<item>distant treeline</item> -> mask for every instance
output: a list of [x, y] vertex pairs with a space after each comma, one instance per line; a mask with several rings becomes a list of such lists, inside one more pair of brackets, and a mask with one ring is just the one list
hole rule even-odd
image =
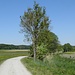
[[0, 44], [0, 50], [5, 49], [30, 49], [30, 46], [28, 45], [14, 45], [4, 44]]

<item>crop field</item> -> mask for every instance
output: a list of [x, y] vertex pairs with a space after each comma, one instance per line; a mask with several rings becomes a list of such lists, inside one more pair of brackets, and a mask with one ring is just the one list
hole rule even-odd
[[29, 50], [0, 50], [0, 64], [4, 61], [9, 58], [20, 56], [28, 56], [29, 54]]

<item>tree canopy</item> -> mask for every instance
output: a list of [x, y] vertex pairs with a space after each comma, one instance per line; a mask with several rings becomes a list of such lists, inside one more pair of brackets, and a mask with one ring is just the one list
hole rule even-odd
[[68, 43], [67, 43], [63, 45], [64, 52], [71, 51], [72, 51], [72, 46]]
[[46, 16], [46, 9], [45, 8], [40, 6], [40, 5], [35, 2], [34, 3], [33, 8], [28, 8], [27, 11], [25, 11], [23, 16], [20, 16], [21, 20], [21, 24], [22, 32], [26, 33], [24, 34], [27, 35], [25, 34], [29, 35], [29, 36], [32, 41], [34, 54], [34, 61], [36, 58], [37, 44], [38, 40], [37, 40], [39, 35], [41, 31], [46, 30], [50, 29], [49, 28], [50, 22], [49, 17]]
[[[39, 35], [38, 38], [38, 42], [37, 49], [39, 49], [35, 52], [37, 52], [37, 58], [43, 60], [46, 56], [48, 54], [55, 53], [58, 47], [59, 43], [58, 38], [54, 33], [49, 31], [50, 30], [44, 30], [46, 31], [42, 31]], [[31, 48], [30, 52], [31, 56], [33, 56], [33, 52]]]
[[55, 33], [48, 31], [50, 30], [46, 30], [42, 32], [39, 34], [38, 43], [38, 45], [41, 45], [42, 42], [45, 46], [46, 45], [47, 48], [49, 52], [55, 52], [55, 51], [57, 47], [59, 42], [58, 39], [57, 35], [53, 34]]

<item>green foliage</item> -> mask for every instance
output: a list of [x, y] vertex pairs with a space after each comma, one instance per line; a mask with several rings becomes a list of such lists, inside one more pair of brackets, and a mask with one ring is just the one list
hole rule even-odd
[[27, 70], [30, 70], [32, 74], [33, 75], [75, 75], [75, 60], [74, 59], [64, 58], [61, 57], [57, 55], [55, 55], [52, 59], [45, 62], [39, 60], [38, 59], [35, 63], [32, 58], [30, 58], [22, 59], [23, 64], [29, 69]]
[[28, 53], [30, 53], [30, 57], [33, 57], [34, 55], [33, 46], [31, 44], [30, 48], [30, 52]]
[[27, 11], [25, 11], [23, 16], [20, 16], [21, 20], [21, 24], [22, 32], [24, 32], [24, 34], [29, 36], [31, 40], [33, 45], [34, 55], [34, 61], [36, 57], [37, 45], [38, 40], [36, 39], [38, 39], [38, 35], [39, 35], [41, 31], [46, 30], [48, 30], [50, 22], [48, 16], [47, 18], [46, 13], [45, 8], [44, 8], [40, 6], [39, 7], [39, 3], [38, 5], [35, 1], [33, 7], [34, 8], [28, 8]]
[[57, 46], [58, 48], [58, 42], [59, 44], [58, 39], [58, 38], [54, 33], [47, 30], [44, 31], [39, 34], [38, 43], [38, 45], [41, 45], [43, 43], [45, 46], [46, 44], [46, 47], [49, 53], [51, 53], [54, 52], [52, 53], [56, 52]]
[[[58, 39], [58, 38], [54, 33], [47, 30], [44, 30], [43, 32], [42, 30], [38, 37], [38, 41], [37, 52], [36, 50], [37, 54], [36, 55], [38, 59], [39, 59], [43, 60], [46, 56], [47, 54], [56, 52], [57, 49], [59, 44]], [[33, 51], [32, 47], [30, 51], [31, 56], [33, 56], [33, 52], [32, 49]]]
[[59, 44], [58, 43], [57, 51], [59, 52], [63, 52], [63, 46]]
[[47, 49], [45, 44], [44, 46], [43, 42], [41, 45], [37, 47], [37, 58], [41, 60], [43, 60], [45, 57], [47, 53]]
[[[49, 53], [51, 53], [54, 52], [52, 53], [56, 52], [57, 47], [59, 42], [58, 41], [58, 37], [52, 32], [50, 32], [49, 28], [51, 20], [50, 22], [49, 17], [47, 17], [46, 13], [46, 9], [45, 8], [40, 6], [40, 5], [35, 2], [34, 3], [33, 8], [28, 8], [27, 11], [25, 11], [23, 16], [20, 16], [21, 20], [21, 24], [22, 32], [24, 32], [25, 36], [27, 34], [30, 38], [32, 42], [32, 46], [31, 51], [33, 52], [30, 52], [31, 56], [34, 56], [34, 61], [36, 57], [37, 56], [37, 58], [41, 59], [42, 61], [45, 55], [46, 56], [47, 51]], [[36, 54], [37, 51], [37, 55]]]
[[71, 51], [72, 51], [72, 46], [68, 43], [63, 45], [64, 52]]
[[50, 37], [48, 49], [51, 50], [48, 52], [54, 52], [52, 53], [56, 52], [57, 46], [58, 48], [58, 43], [59, 43], [58, 41], [58, 37], [52, 32], [51, 31], [49, 37]]
[[72, 51], [75, 52], [75, 46], [72, 46]]

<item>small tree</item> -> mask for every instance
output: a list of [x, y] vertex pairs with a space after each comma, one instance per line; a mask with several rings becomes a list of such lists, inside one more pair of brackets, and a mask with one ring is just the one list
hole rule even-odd
[[63, 45], [64, 52], [71, 51], [72, 51], [72, 46], [68, 43]]
[[19, 17], [21, 18], [21, 22], [22, 32], [26, 33], [24, 34], [27, 35], [25, 34], [29, 35], [31, 40], [32, 40], [32, 44], [34, 53], [34, 62], [36, 58], [36, 56], [37, 45], [38, 39], [37, 41], [39, 33], [44, 30], [48, 30], [49, 25], [50, 23], [49, 19], [46, 15], [46, 13], [45, 8], [39, 6], [39, 3], [38, 5], [35, 1], [33, 7], [34, 8], [28, 8], [27, 11], [25, 11], [23, 16]]

